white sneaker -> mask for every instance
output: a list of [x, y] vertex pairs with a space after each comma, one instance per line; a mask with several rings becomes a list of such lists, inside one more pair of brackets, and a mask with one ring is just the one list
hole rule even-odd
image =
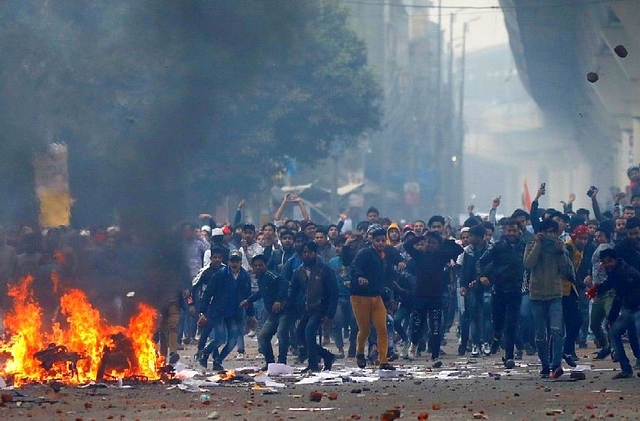
[[256, 332], [253, 330], [252, 330], [246, 335], [250, 338], [254, 338], [256, 336]]
[[256, 359], [264, 359], [264, 355], [262, 353], [258, 353], [256, 356]]
[[491, 347], [489, 343], [487, 342], [486, 342], [482, 344], [482, 353], [486, 356], [490, 356], [491, 354]]
[[401, 357], [404, 359], [408, 359], [409, 357], [409, 352], [408, 354], [409, 346], [409, 342], [404, 342], [402, 348]]
[[474, 357], [478, 357], [480, 354], [480, 349], [478, 345], [474, 344], [473, 346], [472, 344], [472, 348], [471, 355]]
[[409, 359], [415, 359], [417, 358], [416, 354], [417, 346], [412, 343], [410, 346], [408, 351], [409, 355]]
[[241, 360], [245, 359], [245, 354], [243, 353], [238, 353], [236, 359], [237, 360]]

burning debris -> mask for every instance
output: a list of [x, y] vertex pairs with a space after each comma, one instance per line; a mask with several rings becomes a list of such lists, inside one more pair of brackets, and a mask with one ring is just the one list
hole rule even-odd
[[73, 288], [65, 291], [60, 298], [60, 314], [65, 317], [63, 321], [55, 321], [51, 331], [44, 331], [42, 322], [43, 311], [34, 297], [32, 287], [33, 277], [27, 277], [17, 284], [9, 286], [9, 296], [14, 302], [13, 309], [7, 313], [4, 323], [8, 338], [0, 341], [0, 354], [8, 357], [0, 366], [0, 375], [16, 386], [32, 382], [60, 381], [67, 384], [79, 384], [93, 382], [129, 380], [135, 382], [173, 379], [172, 369], [162, 367], [164, 362], [157, 352], [153, 336], [157, 312], [150, 306], [140, 303], [138, 307], [138, 313], [131, 318], [128, 327], [109, 325], [89, 302], [84, 292]]
[[39, 351], [34, 354], [34, 357], [41, 362], [41, 367], [49, 373], [54, 375], [60, 372], [61, 365], [63, 366], [62, 369], [68, 371], [73, 376], [78, 377], [77, 363], [81, 359], [86, 358], [86, 355], [78, 352], [69, 352], [66, 347], [52, 343], [46, 349]]

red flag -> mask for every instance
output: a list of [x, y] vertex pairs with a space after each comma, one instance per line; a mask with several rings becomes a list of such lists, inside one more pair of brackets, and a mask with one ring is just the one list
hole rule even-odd
[[526, 179], [524, 181], [524, 192], [522, 198], [523, 204], [523, 208], [528, 212], [530, 212], [531, 208], [531, 202], [532, 202], [530, 193], [528, 185]]

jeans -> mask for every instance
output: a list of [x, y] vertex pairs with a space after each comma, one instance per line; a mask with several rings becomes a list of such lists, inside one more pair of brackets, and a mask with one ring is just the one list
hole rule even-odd
[[410, 316], [412, 311], [412, 307], [402, 304], [401, 304], [397, 310], [394, 315], [394, 328], [400, 337], [403, 342], [409, 342], [408, 331], [408, 327], [410, 324]]
[[582, 324], [582, 315], [578, 303], [578, 296], [572, 291], [569, 296], [562, 296], [563, 306], [563, 316], [565, 324], [564, 354], [569, 355], [575, 354], [575, 344], [578, 338]]
[[492, 312], [494, 331], [494, 339], [500, 341], [504, 336], [505, 352], [505, 359], [514, 359], [514, 350], [516, 329], [520, 312], [521, 302], [522, 295], [520, 291], [511, 292], [493, 291], [492, 296]]
[[[350, 302], [348, 298], [340, 298], [339, 301], [334, 322], [333, 333], [336, 346], [339, 350], [344, 348], [344, 343], [343, 330], [349, 327], [350, 335], [355, 331], [357, 332], [356, 324]], [[355, 339], [355, 332], [354, 334], [353, 333]]]
[[603, 329], [603, 325], [612, 307], [615, 296], [615, 291], [612, 289], [596, 296], [593, 302], [590, 320], [590, 327], [595, 337], [598, 347], [605, 348], [610, 346], [608, 336]]
[[246, 311], [242, 310], [242, 317], [239, 323], [239, 334], [237, 340], [238, 352], [241, 353], [245, 353], [245, 346], [244, 339], [246, 322], [247, 320]]
[[331, 353], [318, 344], [319, 330], [323, 322], [324, 313], [320, 312], [305, 312], [298, 325], [297, 331], [297, 335], [300, 342], [303, 343], [306, 350], [309, 362], [309, 367], [317, 369], [321, 357], [326, 359]]
[[372, 322], [378, 335], [378, 347], [380, 362], [382, 364], [388, 363], [387, 355], [388, 349], [388, 338], [386, 322], [387, 320], [387, 311], [382, 299], [380, 296], [371, 297], [367, 296], [356, 296], [354, 295], [350, 298], [355, 318], [358, 326], [357, 343], [356, 354], [364, 354], [365, 344], [369, 336]]
[[[547, 371], [551, 368], [554, 369], [561, 366], [563, 347], [564, 329], [563, 320], [562, 297], [544, 301], [540, 300], [530, 300], [534, 324], [536, 345], [543, 372]], [[551, 362], [549, 353], [551, 340]]]
[[272, 337], [277, 333], [278, 343], [278, 363], [286, 364], [286, 360], [289, 343], [289, 332], [290, 322], [287, 320], [292, 318], [291, 313], [286, 312], [274, 313], [269, 314], [258, 335], [258, 340], [259, 350], [264, 356], [267, 364], [275, 362], [273, 348], [271, 342]]
[[[622, 337], [625, 331], [640, 330], [640, 310], [630, 311], [626, 309], [622, 309], [617, 319], [611, 328], [610, 333], [610, 339], [616, 354], [619, 359], [621, 370], [626, 373], [631, 373], [633, 370], [625, 351], [622, 341]], [[637, 336], [635, 340], [637, 344]]]
[[535, 344], [534, 329], [533, 320], [530, 297], [528, 292], [522, 294], [520, 309], [519, 323], [519, 327], [516, 332], [516, 347], [521, 350], [526, 348], [528, 345], [533, 347]]
[[[203, 352], [205, 356], [212, 355], [215, 362], [221, 364], [224, 360], [231, 352], [237, 344], [239, 335], [241, 334], [242, 322], [242, 317], [220, 317], [213, 320], [208, 320], [207, 323], [212, 323], [214, 334], [214, 339], [204, 348]], [[224, 343], [225, 333], [225, 328], [227, 339], [226, 344], [220, 352], [218, 348]]]
[[443, 311], [442, 309], [443, 301], [441, 297], [417, 297], [414, 303], [414, 310], [412, 318], [412, 331], [411, 340], [413, 345], [417, 345], [422, 337], [426, 323], [429, 329], [429, 348], [431, 352], [432, 359], [437, 359], [439, 356], [443, 327]]
[[589, 331], [590, 318], [589, 309], [589, 305], [590, 301], [583, 292], [580, 292], [580, 296], [578, 302], [579, 307], [582, 318], [582, 323], [579, 334], [578, 339], [578, 343], [582, 346], [586, 346], [587, 342], [587, 338]]
[[183, 338], [187, 338], [191, 342], [195, 336], [197, 328], [197, 315], [189, 313], [189, 305], [186, 297], [183, 297], [181, 303], [180, 313], [177, 330], [178, 344], [182, 343]]
[[471, 335], [471, 340], [474, 345], [479, 345], [483, 342], [489, 342], [488, 333], [491, 329], [487, 322], [490, 319], [486, 310], [485, 301], [485, 294], [483, 290], [478, 288], [472, 288], [467, 290], [465, 297], [465, 312], [463, 316], [463, 322], [461, 325], [461, 343], [466, 346]]

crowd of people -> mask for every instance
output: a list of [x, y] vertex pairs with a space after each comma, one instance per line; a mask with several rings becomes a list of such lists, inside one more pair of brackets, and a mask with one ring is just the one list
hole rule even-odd
[[[457, 320], [458, 354], [477, 357], [501, 353], [505, 368], [513, 368], [524, 353], [539, 356], [542, 377], [558, 378], [564, 374], [563, 363], [574, 368], [579, 360], [575, 347], [586, 348], [591, 339], [597, 348], [595, 359], [614, 358], [622, 366], [615, 378], [632, 377], [633, 369], [622, 344], [628, 338], [640, 369], [636, 324], [640, 321], [640, 219], [635, 216], [640, 196], [634, 193], [628, 206], [621, 205], [624, 195], [618, 196], [613, 210], [601, 212], [595, 188], [589, 191], [594, 217], [588, 209], [572, 210], [574, 194], [561, 210], [540, 208], [539, 201], [547, 189], [542, 184], [528, 212], [519, 208], [497, 222], [500, 196], [493, 201], [488, 217], [482, 218], [470, 211], [468, 219], [456, 229], [442, 215], [401, 225], [381, 216], [374, 206], [367, 211], [367, 219], [345, 233], [342, 222], [319, 227], [305, 216], [301, 221], [280, 219], [283, 207], [292, 201], [286, 196], [274, 222], [257, 229], [254, 225], [239, 223], [232, 227], [201, 228], [202, 242], [212, 244], [209, 254], [203, 255], [203, 267], [194, 278], [191, 294], [199, 315], [186, 340], [199, 335], [196, 358], [206, 368], [210, 357], [217, 370], [237, 345], [239, 358], [243, 358], [245, 325], [250, 337], [256, 335], [265, 363], [286, 363], [288, 355], [295, 356], [298, 363], [306, 362], [306, 371], [330, 370], [336, 358], [355, 358], [358, 367], [374, 365], [384, 370], [393, 370], [394, 359], [418, 359], [426, 350], [433, 368], [441, 367], [442, 345]], [[324, 347], [333, 341], [337, 350], [336, 355]], [[275, 335], [278, 347], [277, 360], [271, 343]]]
[[[417, 360], [426, 352], [432, 368], [442, 367], [442, 348], [455, 325], [458, 355], [489, 356], [500, 353], [505, 367], [510, 370], [524, 354], [539, 356], [542, 378], [563, 376], [563, 363], [574, 368], [579, 360], [575, 347], [586, 348], [591, 339], [597, 348], [594, 359], [614, 358], [622, 367], [613, 379], [632, 378], [634, 369], [640, 369], [640, 347], [637, 334], [640, 323], [640, 217], [640, 193], [634, 190], [640, 171], [635, 167], [628, 172], [632, 182], [629, 204], [624, 206], [625, 194], [618, 195], [613, 209], [601, 212], [596, 187], [588, 190], [594, 214], [583, 208], [573, 211], [574, 194], [560, 210], [539, 207], [547, 185], [541, 185], [528, 212], [519, 208], [497, 221], [500, 197], [493, 200], [488, 216], [480, 217], [469, 207], [469, 216], [459, 228], [442, 216], [400, 224], [383, 217], [375, 207], [368, 209], [366, 219], [352, 227], [346, 226], [344, 213], [336, 224], [316, 225], [309, 217], [302, 200], [286, 195], [272, 221], [259, 227], [241, 220], [243, 202], [239, 203], [234, 223], [218, 226], [208, 213], [200, 215], [201, 224], [183, 223], [180, 228], [189, 275], [177, 298], [161, 309], [163, 320], [160, 335], [161, 350], [174, 364], [185, 345], [196, 346], [195, 359], [204, 367], [220, 370], [235, 348], [237, 359], [245, 358], [245, 338], [256, 338], [265, 365], [294, 358], [309, 372], [330, 370], [337, 358], [353, 358], [360, 369], [369, 366], [395, 371], [394, 359]], [[100, 233], [48, 231], [45, 236], [25, 228], [8, 240], [5, 232], [0, 230], [0, 282], [4, 284], [27, 274], [45, 274], [35, 277], [44, 283], [53, 269], [69, 280], [84, 263], [111, 284], [135, 276], [127, 263], [136, 258], [131, 240], [114, 227]], [[116, 318], [124, 318], [122, 294], [113, 294], [104, 310]], [[300, 208], [302, 220], [282, 219], [291, 204]], [[624, 341], [628, 341], [636, 360], [634, 368], [625, 351]], [[52, 298], [44, 292], [38, 298], [46, 305]], [[326, 348], [333, 341], [337, 353]], [[55, 302], [50, 311], [55, 316]]]

